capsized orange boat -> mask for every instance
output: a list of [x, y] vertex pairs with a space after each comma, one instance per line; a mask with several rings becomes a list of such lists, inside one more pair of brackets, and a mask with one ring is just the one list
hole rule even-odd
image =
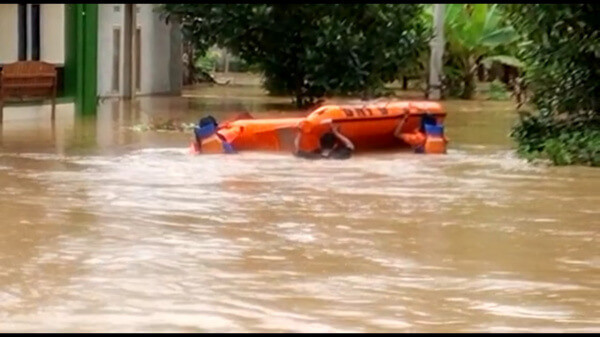
[[416, 152], [431, 153], [445, 153], [447, 140], [443, 133], [443, 124], [446, 114], [439, 103], [426, 101], [390, 101], [357, 105], [325, 105], [314, 110], [305, 117], [291, 118], [256, 119], [246, 117], [221, 124], [197, 126], [195, 130], [196, 141], [192, 142], [191, 149], [193, 153], [220, 153], [250, 150], [261, 151], [294, 151], [294, 138], [300, 135], [300, 147], [307, 152], [319, 148], [319, 139], [325, 133], [331, 130], [332, 125], [337, 125], [341, 133], [351, 140], [357, 152], [398, 147], [412, 147]]

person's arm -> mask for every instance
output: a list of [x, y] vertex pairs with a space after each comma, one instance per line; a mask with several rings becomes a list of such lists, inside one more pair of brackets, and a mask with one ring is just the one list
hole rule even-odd
[[401, 121], [399, 122], [394, 131], [394, 136], [398, 138], [401, 138], [401, 131], [403, 126], [408, 118], [410, 112], [406, 111]]
[[312, 152], [304, 151], [300, 149], [300, 142], [302, 133], [303, 132], [299, 131], [295, 138], [294, 143], [294, 155], [301, 158], [312, 159], [317, 159], [321, 157], [321, 155], [320, 154], [316, 152]]
[[231, 154], [236, 153], [235, 149], [234, 149], [232, 144], [228, 142], [226, 138], [221, 134], [218, 132], [216, 132], [215, 135], [221, 140], [223, 151], [224, 153]]
[[302, 132], [300, 131], [299, 130], [295, 138], [294, 143], [294, 153], [296, 154], [300, 152], [300, 144], [301, 136]]
[[333, 133], [345, 144], [345, 146], [352, 150], [354, 150], [354, 146], [352, 142], [346, 137], [339, 132], [339, 126], [336, 126], [332, 128]]

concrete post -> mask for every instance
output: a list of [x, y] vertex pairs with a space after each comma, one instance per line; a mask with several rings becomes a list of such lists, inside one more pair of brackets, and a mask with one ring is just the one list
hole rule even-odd
[[429, 82], [428, 99], [437, 100], [441, 99], [441, 77], [443, 74], [443, 58], [445, 41], [444, 40], [444, 26], [445, 4], [434, 4], [434, 21], [433, 25], [434, 29], [434, 35], [430, 43], [431, 52]]
[[138, 42], [137, 29], [137, 24], [138, 4], [133, 3], [132, 7], [131, 26], [131, 72], [130, 91], [130, 96], [133, 100], [137, 93], [137, 88], [138, 64], [138, 60], [140, 60], [136, 46]]
[[223, 48], [224, 56], [224, 73], [226, 76], [229, 72], [229, 68], [230, 58], [229, 50], [225, 48], [224, 50]]
[[135, 14], [135, 4], [124, 4], [123, 29], [123, 63], [121, 72], [122, 74], [122, 87], [120, 95], [121, 96], [127, 99], [133, 98], [134, 94], [134, 87], [132, 83], [134, 83], [134, 77], [133, 72], [135, 59], [133, 54], [134, 46], [134, 42], [133, 38], [135, 33], [135, 25], [133, 21]]

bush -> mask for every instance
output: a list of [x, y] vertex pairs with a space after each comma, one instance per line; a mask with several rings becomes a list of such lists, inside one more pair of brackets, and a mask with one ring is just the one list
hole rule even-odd
[[488, 93], [488, 99], [491, 100], [506, 100], [510, 98], [510, 94], [505, 84], [499, 80], [495, 80], [490, 83]]
[[518, 124], [513, 129], [511, 136], [518, 142], [518, 153], [522, 156], [530, 160], [540, 158], [549, 160], [556, 165], [564, 165], [579, 164], [593, 166], [600, 166], [600, 127], [575, 127], [569, 123], [559, 123], [554, 120], [547, 120], [548, 117], [527, 115], [520, 120]]
[[295, 95], [298, 106], [309, 104], [316, 98], [329, 94], [358, 94], [368, 96], [381, 93], [385, 83], [390, 83], [398, 78], [402, 70], [412, 66], [426, 48], [429, 33], [421, 14], [424, 6], [417, 4], [319, 4], [315, 5], [281, 4], [167, 4], [162, 7], [167, 19], [175, 16], [181, 23], [185, 38], [195, 44], [197, 49], [202, 51], [215, 44], [229, 49], [232, 53], [248, 63], [257, 65], [265, 77], [265, 88], [273, 94]]
[[597, 18], [600, 14], [600, 4], [585, 4], [521, 4], [507, 5], [510, 14], [509, 19], [525, 39], [520, 50], [521, 59], [525, 61], [525, 81], [532, 94], [531, 100], [537, 111], [534, 115], [529, 115], [522, 118], [511, 134], [519, 144], [519, 153], [527, 157], [547, 157], [557, 165], [578, 164], [598, 166], [598, 154], [600, 147], [600, 28]]
[[444, 58], [447, 93], [451, 96], [457, 95], [464, 99], [472, 99], [476, 93], [476, 79], [479, 66], [492, 59], [504, 63], [519, 64], [518, 60], [510, 55], [502, 55], [502, 51], [510, 48], [518, 38], [514, 28], [502, 20], [503, 6], [496, 4], [447, 4], [444, 20], [446, 42], [446, 48]]
[[214, 70], [217, 64], [220, 57], [220, 54], [216, 51], [207, 51], [204, 55], [198, 58], [195, 63], [196, 68], [198, 68], [208, 73]]

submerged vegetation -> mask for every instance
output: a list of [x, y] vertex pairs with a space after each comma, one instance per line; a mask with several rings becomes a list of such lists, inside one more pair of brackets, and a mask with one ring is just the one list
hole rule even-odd
[[541, 159], [545, 159], [549, 160], [556, 165], [563, 165], [580, 164], [592, 166], [600, 166], [600, 128], [591, 126], [579, 125], [565, 121], [559, 122], [546, 116], [538, 115], [525, 115], [520, 119], [519, 123], [513, 130], [511, 134], [514, 139], [518, 142], [518, 153], [525, 158], [530, 160]]
[[132, 130], [140, 132], [149, 131], [160, 131], [158, 132], [171, 131], [186, 132], [191, 131], [195, 127], [195, 123], [188, 123], [182, 122], [178, 119], [171, 119], [151, 118], [149, 122], [145, 124], [138, 124], [131, 127]]

